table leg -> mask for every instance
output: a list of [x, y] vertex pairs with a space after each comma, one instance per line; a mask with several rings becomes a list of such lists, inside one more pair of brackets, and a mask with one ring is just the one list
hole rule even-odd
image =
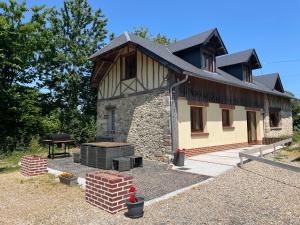
[[50, 142], [48, 142], [48, 158], [50, 158], [50, 153], [51, 155], [50, 150]]
[[54, 159], [54, 144], [52, 144], [52, 157], [50, 158]]
[[66, 155], [66, 148], [67, 144], [64, 144], [64, 157], [68, 157]]

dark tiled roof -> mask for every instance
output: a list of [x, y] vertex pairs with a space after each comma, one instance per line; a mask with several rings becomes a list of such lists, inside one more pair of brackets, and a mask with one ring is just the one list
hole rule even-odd
[[255, 57], [257, 62], [257, 66], [254, 68], [261, 68], [261, 65], [257, 56], [255, 49], [249, 49], [240, 52], [229, 54], [217, 57], [216, 60], [216, 64], [219, 68], [227, 66], [234, 65], [242, 63], [248, 63], [253, 55]]
[[210, 40], [208, 39], [214, 35], [214, 34], [218, 36], [222, 45], [224, 49], [224, 52], [226, 55], [227, 51], [227, 50], [222, 40], [221, 39], [219, 34], [217, 28], [214, 28], [209, 30], [190, 37], [176, 42], [169, 45], [168, 48], [172, 53], [178, 52], [183, 50], [186, 49], [203, 44], [207, 41]]
[[277, 73], [273, 73], [271, 74], [267, 74], [254, 77], [256, 78], [254, 79], [268, 87], [269, 88], [273, 90], [275, 90], [276, 86], [276, 83], [279, 82], [279, 84], [282, 90], [283, 90], [282, 83], [281, 85], [280, 75]]
[[120, 47], [128, 43], [132, 43], [137, 44], [138, 48], [149, 54], [159, 61], [167, 66], [180, 72], [184, 74], [208, 80], [216, 82], [230, 85], [238, 87], [252, 90], [265, 93], [272, 94], [284, 97], [290, 97], [292, 96], [271, 89], [259, 81], [259, 79], [254, 79], [254, 83], [249, 83], [242, 81], [227, 73], [220, 69], [217, 69], [216, 73], [206, 71], [198, 68], [173, 54], [166, 46], [155, 43], [146, 39], [140, 37], [134, 34], [125, 32], [120, 36], [115, 39], [109, 44], [104, 47], [100, 50], [93, 54], [93, 55], [89, 58], [93, 60], [94, 58], [118, 47]]

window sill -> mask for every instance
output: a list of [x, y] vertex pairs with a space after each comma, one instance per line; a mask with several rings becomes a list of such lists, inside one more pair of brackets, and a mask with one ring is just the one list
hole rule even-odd
[[236, 127], [230, 126], [223, 126], [223, 130], [234, 130], [235, 128]]
[[207, 136], [210, 134], [206, 132], [193, 132], [192, 131], [191, 136]]
[[282, 128], [280, 127], [271, 127], [271, 130], [282, 130]]

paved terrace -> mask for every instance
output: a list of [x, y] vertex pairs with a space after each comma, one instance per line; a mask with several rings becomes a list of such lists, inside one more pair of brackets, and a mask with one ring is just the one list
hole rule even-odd
[[[186, 173], [182, 171], [169, 169], [167, 164], [162, 163], [154, 161], [144, 160], [144, 167], [135, 168], [129, 172], [125, 172], [133, 175], [133, 182], [137, 190], [137, 194], [143, 196], [146, 201], [161, 197], [167, 194], [192, 185], [196, 184], [209, 178], [209, 176], [202, 175], [200, 174]], [[67, 158], [48, 160], [48, 168], [49, 168], [63, 172], [70, 172], [75, 174], [79, 177], [85, 178], [86, 173], [97, 170], [99, 169], [95, 168], [89, 167], [77, 163], [73, 163], [73, 157]]]
[[[213, 177], [218, 176], [236, 167], [240, 161], [239, 152], [250, 149], [257, 148], [263, 145], [253, 145], [255, 146], [233, 149], [203, 154], [187, 158], [185, 161], [185, 167], [173, 167], [174, 170], [184, 170], [182, 171], [198, 174], [205, 175]], [[263, 151], [263, 154], [267, 154], [273, 151], [273, 148]], [[258, 155], [258, 153], [252, 155]], [[248, 160], [244, 158], [244, 161]]]

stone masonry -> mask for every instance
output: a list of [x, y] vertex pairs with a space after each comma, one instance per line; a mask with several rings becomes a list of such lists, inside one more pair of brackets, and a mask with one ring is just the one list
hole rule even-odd
[[[293, 135], [293, 125], [292, 112], [291, 105], [289, 99], [280, 98], [275, 96], [265, 96], [264, 107], [264, 137], [267, 138], [279, 138], [291, 136]], [[273, 128], [270, 127], [269, 112], [269, 107], [281, 108], [280, 109], [280, 123], [279, 127]]]
[[33, 176], [40, 175], [46, 173], [47, 173], [47, 158], [45, 157], [34, 155], [30, 155], [26, 156], [23, 156], [21, 160], [21, 169], [20, 171], [22, 175], [27, 176]]
[[112, 214], [116, 213], [119, 211], [126, 209], [126, 205], [125, 201], [129, 198], [129, 190], [132, 185], [132, 181], [133, 177], [128, 175], [115, 172], [101, 171], [96, 171], [86, 174], [86, 187], [85, 191], [86, 201], [91, 204]]
[[[162, 159], [167, 154], [171, 152], [170, 118], [170, 98], [168, 90], [153, 90], [153, 91], [141, 94], [131, 95], [114, 99], [102, 100], [98, 101], [97, 108], [97, 135], [106, 135], [113, 136], [115, 141], [127, 142], [134, 145], [135, 149], [135, 152], [147, 158], [154, 159]], [[112, 108], [115, 108], [115, 131], [111, 133], [108, 129], [108, 122], [109, 116], [108, 109]]]

